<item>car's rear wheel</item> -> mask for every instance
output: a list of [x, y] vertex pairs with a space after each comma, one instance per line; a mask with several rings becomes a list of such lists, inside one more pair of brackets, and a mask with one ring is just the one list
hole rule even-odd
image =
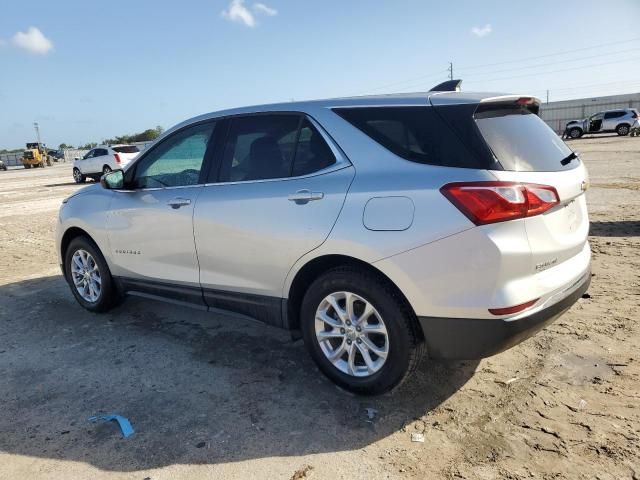
[[74, 168], [73, 171], [73, 176], [75, 183], [84, 183], [86, 180], [86, 176], [82, 174], [78, 168]]
[[322, 372], [341, 387], [358, 394], [379, 394], [389, 391], [401, 383], [417, 366], [423, 354], [424, 342], [419, 338], [417, 325], [412, 311], [390, 283], [377, 275], [353, 267], [340, 267], [327, 272], [314, 281], [306, 292], [301, 309], [301, 327], [305, 343], [312, 357]]
[[616, 133], [620, 136], [625, 136], [629, 134], [630, 129], [629, 125], [625, 124], [620, 124], [622, 125], [618, 125], [616, 129]]
[[112, 171], [112, 169], [107, 165], [106, 164], [103, 168], [103, 175], [106, 175]]
[[30, 169], [31, 167], [31, 165], [29, 164], [24, 164], [24, 168], [26, 169]]
[[70, 243], [65, 254], [65, 274], [68, 283], [76, 300], [85, 308], [94, 312], [104, 312], [112, 308], [117, 303], [118, 294], [108, 267], [98, 247], [88, 237], [80, 236], [73, 239]]
[[574, 127], [569, 130], [569, 134], [570, 138], [575, 139], [579, 138], [581, 137], [583, 133], [581, 129], [579, 128]]

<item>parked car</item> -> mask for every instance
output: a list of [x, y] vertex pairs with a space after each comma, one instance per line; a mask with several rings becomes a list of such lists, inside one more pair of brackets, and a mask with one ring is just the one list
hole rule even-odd
[[619, 109], [599, 112], [587, 118], [580, 120], [573, 120], [567, 123], [565, 131], [568, 137], [573, 138], [579, 138], [584, 134], [589, 134], [610, 133], [614, 132], [621, 136], [625, 136], [629, 134], [631, 126], [639, 116], [638, 109], [628, 108], [626, 109]]
[[101, 176], [114, 170], [126, 167], [138, 154], [140, 151], [138, 147], [134, 145], [115, 145], [113, 146], [98, 146], [92, 149], [81, 158], [75, 157], [72, 172], [75, 183], [84, 183], [87, 178], [92, 178], [97, 181]]
[[0, 159], [0, 170], [2, 170], [7, 171], [7, 167], [5, 163]]
[[81, 190], [62, 202], [57, 229], [57, 247], [61, 268], [76, 300], [90, 312], [107, 312], [127, 294], [243, 314], [300, 335], [321, 371], [343, 388], [362, 394], [376, 394], [393, 389], [415, 369], [421, 358], [476, 359], [496, 354], [526, 339], [570, 308], [590, 286], [590, 253], [587, 238], [589, 224], [585, 199], [587, 172], [580, 158], [537, 116], [540, 100], [530, 97], [449, 92], [434, 92], [289, 103], [236, 109], [198, 116], [171, 129], [126, 167], [103, 176], [100, 183]]
[[57, 162], [60, 160], [64, 160], [65, 156], [64, 157], [64, 152], [61, 150], [52, 149], [48, 150], [48, 155], [55, 161], [53, 162]]

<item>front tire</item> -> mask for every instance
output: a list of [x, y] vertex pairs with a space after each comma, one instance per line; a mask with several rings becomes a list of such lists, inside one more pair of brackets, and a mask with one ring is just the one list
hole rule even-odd
[[579, 128], [575, 127], [569, 130], [569, 137], [573, 139], [575, 139], [579, 138], [583, 135], [583, 131]]
[[73, 294], [80, 305], [91, 312], [106, 312], [115, 306], [119, 297], [114, 282], [107, 264], [99, 249], [92, 240], [84, 236], [78, 236], [71, 241], [65, 253], [65, 276]]
[[630, 129], [629, 125], [625, 124], [621, 124], [616, 127], [616, 133], [620, 136], [625, 136], [629, 134]]
[[78, 168], [74, 168], [73, 171], [73, 176], [75, 183], [80, 184], [80, 183], [84, 183], [86, 180], [86, 176], [82, 174]]
[[423, 355], [424, 343], [420, 337], [416, 319], [411, 309], [389, 281], [373, 273], [351, 267], [339, 267], [326, 272], [314, 281], [306, 292], [302, 304], [300, 321], [305, 344], [311, 356], [324, 374], [341, 387], [357, 394], [376, 395], [389, 391], [404, 381], [417, 367]]

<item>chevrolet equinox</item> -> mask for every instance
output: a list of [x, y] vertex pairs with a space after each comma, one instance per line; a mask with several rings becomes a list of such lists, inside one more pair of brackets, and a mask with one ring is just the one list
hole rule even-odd
[[129, 294], [248, 316], [300, 335], [319, 369], [339, 386], [360, 394], [380, 394], [400, 384], [424, 357], [439, 359], [477, 359], [496, 354], [524, 340], [568, 310], [587, 289], [591, 278], [586, 201], [587, 173], [581, 159], [538, 117], [539, 100], [533, 97], [446, 91], [287, 103], [234, 109], [199, 116], [171, 128], [125, 168], [113, 171], [65, 200], [60, 209], [56, 243], [63, 273], [78, 303], [92, 312], [106, 312]]

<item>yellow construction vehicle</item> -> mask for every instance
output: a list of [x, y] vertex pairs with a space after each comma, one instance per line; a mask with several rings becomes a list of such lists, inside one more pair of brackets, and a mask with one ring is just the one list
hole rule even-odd
[[51, 161], [45, 144], [36, 142], [32, 143], [27, 143], [26, 148], [23, 153], [22, 161], [23, 165], [26, 169], [40, 167], [44, 168], [46, 165], [51, 166]]

